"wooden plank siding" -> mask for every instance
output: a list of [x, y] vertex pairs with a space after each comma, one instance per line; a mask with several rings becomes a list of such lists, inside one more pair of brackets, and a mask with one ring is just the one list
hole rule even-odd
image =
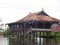
[[59, 26], [55, 26], [52, 28], [52, 32], [60, 32], [60, 24]]
[[19, 32], [23, 30], [21, 27], [17, 27], [19, 28], [9, 28], [9, 30], [15, 32]]

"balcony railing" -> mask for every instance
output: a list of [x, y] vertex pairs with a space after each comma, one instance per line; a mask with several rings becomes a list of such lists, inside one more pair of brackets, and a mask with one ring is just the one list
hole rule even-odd
[[48, 29], [36, 28], [29, 27], [26, 31], [25, 29], [25, 33], [30, 33], [28, 32], [35, 31], [46, 32], [51, 32], [52, 30], [53, 29]]
[[22, 31], [22, 28], [20, 27], [16, 27], [12, 28], [9, 28], [10, 31]]
[[42, 32], [47, 31], [45, 32], [49, 31], [52, 31], [52, 29], [45, 29], [35, 28], [31, 28], [31, 31], [44, 31]]
[[14, 28], [9, 28], [9, 30], [14, 31], [22, 31], [26, 32], [35, 31], [44, 31], [42, 32], [47, 31], [45, 32], [49, 31], [52, 31], [52, 29], [48, 29], [42, 28], [35, 28], [29, 27], [26, 29], [21, 28], [23, 27], [12, 27]]

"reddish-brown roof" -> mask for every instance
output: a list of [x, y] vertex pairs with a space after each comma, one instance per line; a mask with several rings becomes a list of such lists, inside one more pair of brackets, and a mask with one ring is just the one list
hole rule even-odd
[[49, 16], [44, 12], [42, 11], [40, 12], [36, 13], [38, 12], [28, 14], [27, 16], [20, 20], [16, 21], [17, 22], [21, 22], [22, 20], [22, 22], [34, 20], [39, 21], [52, 21], [59, 22], [59, 20], [55, 18]]

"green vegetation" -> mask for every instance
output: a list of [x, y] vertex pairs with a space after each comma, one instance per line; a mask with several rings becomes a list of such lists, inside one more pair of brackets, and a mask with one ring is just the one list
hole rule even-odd
[[[13, 39], [13, 40], [17, 39], [17, 33], [15, 32], [16, 33], [11, 33], [9, 29], [7, 28], [3, 34], [5, 35], [3, 36], [8, 36], [8, 37]], [[60, 32], [50, 32], [52, 33], [48, 35], [50, 36], [50, 35], [55, 37], [56, 41], [60, 42]], [[46, 36], [46, 33], [43, 35]], [[2, 33], [1, 32], [1, 34], [2, 34]], [[38, 32], [38, 34], [39, 34], [39, 33]], [[34, 35], [34, 37], [35, 37], [35, 36]]]
[[[52, 35], [60, 36], [60, 32], [51, 32], [51, 36]], [[10, 31], [8, 28], [4, 31], [4, 34], [9, 35]], [[45, 33], [44, 33], [45, 35], [47, 34]], [[15, 33], [14, 32], [14, 34], [15, 34]]]
[[7, 28], [3, 33], [3, 35], [9, 37], [14, 37], [12, 35], [14, 34], [12, 33], [11, 33], [9, 29]]
[[[4, 35], [16, 35], [16, 31], [15, 33], [11, 33], [9, 29], [7, 28], [3, 33]], [[60, 37], [60, 32], [50, 32], [52, 33], [48, 35], [59, 37]], [[44, 36], [46, 36], [46, 33], [44, 33]], [[1, 34], [2, 34], [2, 33], [1, 33]]]
[[8, 28], [2, 33], [5, 35], [9, 35], [10, 32]]
[[9, 45], [13, 45], [13, 43], [16, 43], [17, 37], [16, 33], [11, 33], [9, 29], [7, 28], [3, 34], [4, 36], [9, 38]]
[[60, 32], [58, 32], [57, 31], [56, 36], [55, 38], [57, 42], [60, 42]]

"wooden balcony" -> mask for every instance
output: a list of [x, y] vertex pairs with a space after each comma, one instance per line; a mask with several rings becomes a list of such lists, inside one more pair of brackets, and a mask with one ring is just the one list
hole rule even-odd
[[25, 32], [26, 34], [32, 32], [30, 31], [39, 32], [51, 32], [53, 30], [51, 29], [46, 29], [34, 28], [28, 28]]
[[47, 32], [51, 32], [53, 30], [51, 29], [43, 29], [35, 28], [31, 28], [31, 31], [36, 31]]

